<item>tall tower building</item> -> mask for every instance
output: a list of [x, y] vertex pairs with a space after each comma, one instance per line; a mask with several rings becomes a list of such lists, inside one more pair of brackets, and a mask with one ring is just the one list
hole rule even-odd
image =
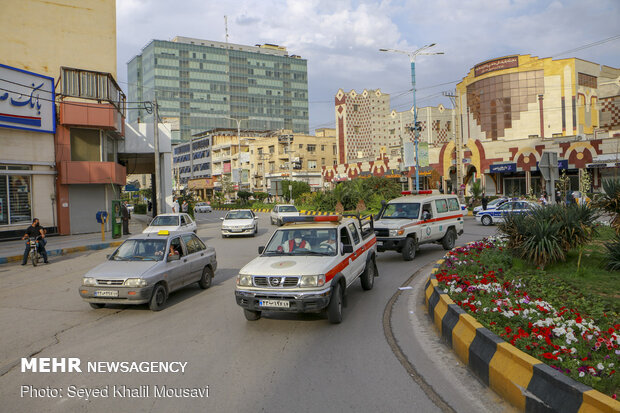
[[[296, 55], [289, 55], [285, 47], [268, 44], [249, 46], [182, 37], [176, 37], [171, 41], [153, 40], [136, 56], [128, 62], [129, 101], [151, 101], [156, 94], [160, 110], [160, 117], [179, 118], [180, 140], [188, 140], [192, 134], [215, 128], [237, 128], [237, 122], [228, 118], [241, 120], [240, 127], [244, 129], [265, 130], [289, 129], [299, 133], [309, 133], [307, 66], [307, 61]], [[129, 122], [149, 117], [145, 108], [129, 114]]]

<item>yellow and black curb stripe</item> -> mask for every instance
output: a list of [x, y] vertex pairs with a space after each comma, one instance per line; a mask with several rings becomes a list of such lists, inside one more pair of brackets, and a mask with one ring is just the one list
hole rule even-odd
[[[319, 215], [324, 216], [329, 215], [333, 215], [336, 213], [334, 212], [315, 211], [311, 210], [299, 210], [300, 214], [305, 215]], [[250, 209], [255, 212], [259, 212], [268, 213], [272, 211], [272, 209], [264, 208], [260, 208], [262, 209]], [[227, 211], [232, 209], [234, 208], [228, 207], [215, 207], [217, 208], [213, 208], [213, 210], [220, 211]]]
[[522, 411], [532, 412], [620, 412], [620, 402], [586, 385], [576, 381], [513, 346], [483, 326], [473, 317], [456, 304], [439, 286], [435, 275], [444, 260], [436, 261], [425, 287], [425, 301], [429, 314], [442, 337], [458, 356], [473, 372], [478, 378], [497, 393]]

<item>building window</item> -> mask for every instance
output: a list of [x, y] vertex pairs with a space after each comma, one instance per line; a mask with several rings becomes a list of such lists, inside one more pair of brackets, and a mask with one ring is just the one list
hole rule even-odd
[[578, 84], [581, 86], [593, 88], [597, 88], [597, 77], [583, 73], [578, 73]]
[[354, 104], [353, 107], [353, 111], [356, 112], [358, 111], [358, 104]]
[[321, 158], [321, 165], [324, 166], [326, 165], [326, 160], [325, 158]]
[[308, 160], [307, 163], [308, 169], [315, 169], [317, 168], [317, 164], [316, 160]]
[[354, 132], [355, 133], [359, 133], [359, 126], [353, 126]]
[[315, 152], [316, 150], [316, 145], [314, 144], [308, 144], [307, 147], [307, 151], [310, 152]]
[[390, 129], [389, 132], [390, 135], [395, 135], [395, 129]]
[[269, 153], [271, 154], [275, 153], [275, 146], [271, 145], [270, 147], [269, 145]]
[[299, 149], [303, 149], [303, 144], [299, 144]]
[[106, 146], [105, 150], [106, 156], [105, 161], [110, 162], [114, 162], [116, 161], [115, 156], [115, 140], [109, 136], [106, 136]]
[[335, 145], [333, 145], [333, 155], [337, 155], [337, 146]]
[[71, 161], [101, 161], [101, 144], [100, 131], [95, 129], [70, 128]]
[[324, 152], [325, 150], [325, 145], [321, 145], [321, 151]]
[[31, 203], [31, 177], [27, 175], [19, 175], [19, 170], [30, 170], [32, 167], [22, 166], [0, 165], [0, 170], [15, 170], [15, 175], [0, 175], [0, 225], [6, 225], [24, 223], [30, 223], [32, 218]]

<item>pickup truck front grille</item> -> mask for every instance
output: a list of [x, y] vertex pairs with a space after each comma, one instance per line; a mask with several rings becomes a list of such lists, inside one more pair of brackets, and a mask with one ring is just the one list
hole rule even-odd
[[389, 237], [389, 229], [375, 229], [375, 235], [378, 237]]
[[277, 288], [288, 287], [296, 287], [298, 283], [299, 279], [298, 277], [292, 277], [270, 276], [254, 276], [254, 285], [260, 287], [273, 287]]

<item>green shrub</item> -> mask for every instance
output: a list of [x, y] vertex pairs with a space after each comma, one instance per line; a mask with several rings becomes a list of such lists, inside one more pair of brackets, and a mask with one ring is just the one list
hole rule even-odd
[[555, 222], [537, 219], [531, 216], [527, 216], [525, 220], [528, 225], [526, 232], [523, 236], [523, 240], [518, 248], [519, 254], [522, 258], [531, 262], [544, 269], [545, 265], [565, 259], [565, 254], [561, 244], [559, 235], [561, 226], [559, 223]]
[[616, 235], [614, 239], [610, 242], [604, 244], [607, 250], [606, 256], [608, 260], [607, 263], [606, 268], [611, 271], [620, 271], [620, 235]]
[[146, 214], [147, 212], [147, 205], [145, 204], [135, 204], [134, 207], [134, 214]]

